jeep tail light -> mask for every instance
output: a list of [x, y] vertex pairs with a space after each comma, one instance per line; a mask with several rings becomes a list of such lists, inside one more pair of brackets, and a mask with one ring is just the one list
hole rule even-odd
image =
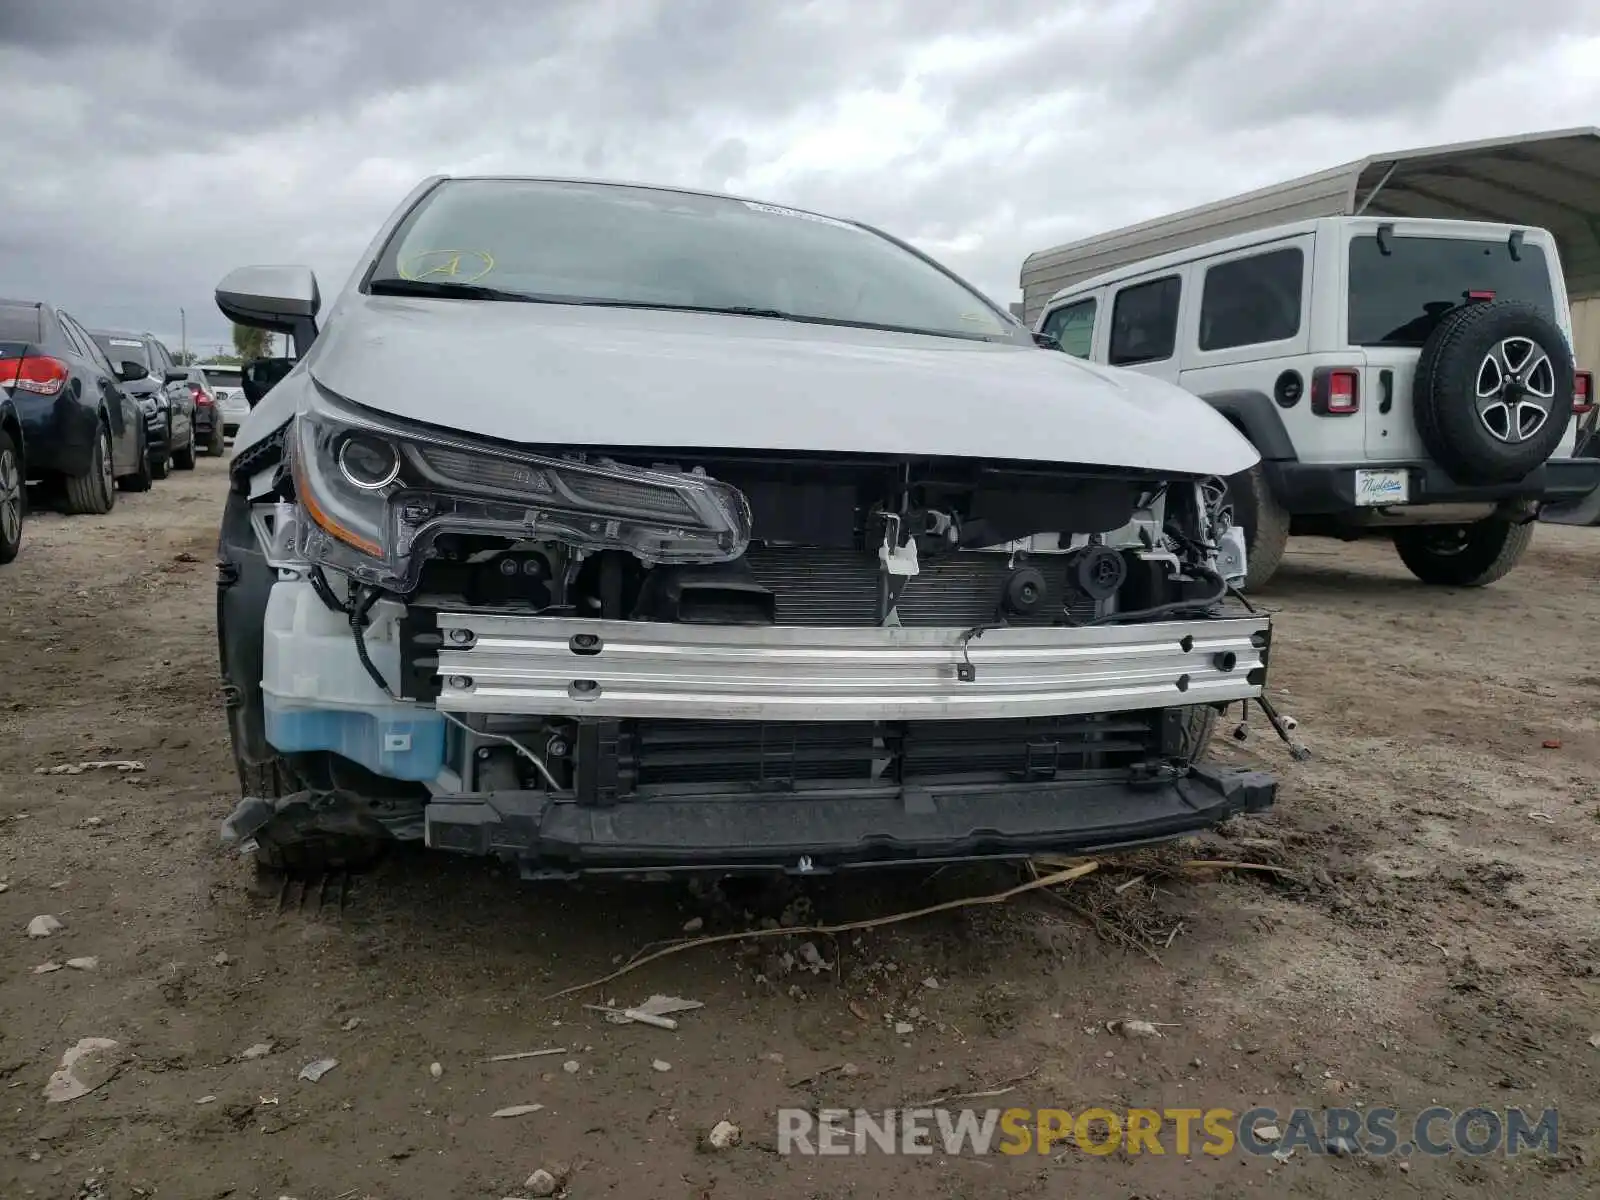
[[27, 355], [17, 360], [14, 379], [5, 380], [6, 369], [4, 364], [0, 362], [0, 384], [40, 395], [51, 396], [60, 392], [70, 377], [70, 369], [66, 363], [53, 357], [41, 355]]
[[1312, 386], [1312, 410], [1319, 415], [1350, 415], [1359, 411], [1359, 370], [1352, 368], [1319, 368], [1313, 373]]
[[1573, 412], [1577, 415], [1588, 415], [1595, 407], [1594, 384], [1594, 374], [1588, 371], [1577, 371], [1575, 375], [1573, 399]]

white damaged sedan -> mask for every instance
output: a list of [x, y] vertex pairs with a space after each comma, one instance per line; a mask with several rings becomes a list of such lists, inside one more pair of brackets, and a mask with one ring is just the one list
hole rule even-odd
[[526, 876], [683, 869], [792, 871], [1090, 850], [1173, 837], [1274, 801], [1273, 778], [1200, 761], [1219, 709], [1262, 695], [1271, 623], [1229, 598], [1246, 565], [1218, 480], [1254, 464], [1253, 447], [1207, 404], [1172, 385], [1041, 350], [1011, 317], [928, 257], [870, 227], [795, 209], [691, 191], [548, 178], [431, 178], [392, 213], [323, 320], [316, 279], [303, 267], [242, 267], [218, 285], [217, 304], [232, 321], [290, 334], [298, 357], [239, 429], [221, 538], [220, 636], [230, 725], [245, 796], [223, 830], [267, 869], [314, 872], [364, 865], [397, 839], [515, 862]]

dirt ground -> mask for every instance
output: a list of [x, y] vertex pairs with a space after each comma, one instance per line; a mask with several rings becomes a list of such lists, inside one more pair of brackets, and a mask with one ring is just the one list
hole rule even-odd
[[[406, 854], [354, 882], [346, 904], [287, 909], [255, 887], [249, 863], [220, 852], [217, 827], [237, 796], [217, 689], [213, 560], [224, 464], [208, 459], [99, 519], [36, 515], [21, 560], [0, 571], [0, 1150], [0, 1196], [343, 1199], [521, 1196], [535, 1168], [563, 1167], [570, 1197], [980, 1197], [1489, 1196], [1532, 1185], [1553, 1196], [1593, 1195], [1600, 1117], [1600, 853], [1600, 665], [1591, 646], [1600, 615], [1600, 530], [1541, 527], [1531, 555], [1507, 581], [1479, 592], [1449, 593], [1415, 585], [1386, 546], [1301, 541], [1261, 602], [1278, 614], [1272, 683], [1316, 757], [1294, 764], [1258, 720], [1242, 747], [1220, 732], [1215, 753], [1280, 773], [1280, 805], [1186, 852], [1279, 865], [1290, 873], [1162, 874], [1160, 856], [1107, 866], [1065, 891], [815, 942], [828, 969], [795, 966], [796, 945], [721, 944], [658, 960], [607, 986], [546, 1002], [701, 917], [709, 934], [772, 917], [861, 918], [1016, 882], [1007, 871], [887, 877], [775, 896], [740, 896], [678, 884], [530, 885], [479, 862]], [[1313, 1106], [1560, 1108], [1560, 1153], [1504, 1159], [1291, 1156], [1128, 1155], [780, 1157], [775, 1151], [778, 1107], [886, 1107], [1011, 1086], [988, 1106]], [[86, 1097], [47, 1105], [41, 1091], [64, 1051], [82, 1037], [116, 1038], [126, 1055], [116, 1076]], [[703, 1000], [675, 1032], [607, 1022], [583, 1003], [636, 1003], [655, 991]], [[145, 772], [42, 776], [35, 769], [95, 759], [141, 759]], [[724, 1118], [743, 1128], [740, 1146], [707, 1153], [699, 1139]], [[1127, 1040], [1103, 1024], [1127, 1016], [1160, 1023], [1161, 1039]], [[48, 912], [66, 927], [48, 940], [24, 936], [29, 919]], [[339, 1061], [318, 1083], [297, 1080], [301, 1067], [325, 1056]], [[562, 1054], [489, 1064], [488, 1055], [553, 1047]], [[95, 970], [33, 971], [81, 955], [99, 959]], [[542, 1110], [497, 1120], [496, 1109], [530, 1103]]]

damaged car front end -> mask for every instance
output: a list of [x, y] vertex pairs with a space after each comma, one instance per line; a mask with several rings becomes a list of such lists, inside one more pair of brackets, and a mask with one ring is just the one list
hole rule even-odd
[[[1201, 402], [1167, 385], [1042, 354], [1003, 313], [912, 250], [857, 225], [722, 197], [562, 181], [429, 181], [395, 213], [319, 332], [315, 281], [273, 267], [236, 272], [217, 291], [225, 314], [293, 334], [301, 358], [241, 428], [221, 542], [219, 629], [231, 731], [245, 796], [224, 830], [270, 868], [316, 870], [364, 863], [397, 839], [515, 862], [527, 877], [601, 871], [828, 869], [1109, 848], [1178, 836], [1273, 802], [1272, 777], [1200, 761], [1219, 708], [1261, 696], [1270, 652], [1270, 621], [1229, 599], [1246, 563], [1218, 481], [1254, 459], [1248, 444]], [[429, 205], [455, 185], [498, 184], [454, 202], [490, 225], [509, 191], [553, 222], [643, 223], [627, 269], [664, 246], [696, 263], [673, 297], [614, 295], [597, 284], [531, 287], [548, 258], [520, 268], [503, 230], [483, 252], [430, 249], [471, 243], [427, 227]], [[878, 253], [904, 258], [917, 324], [794, 299], [836, 244], [853, 265]], [[768, 257], [759, 288], [743, 273], [707, 278], [703, 266], [739, 238]], [[489, 271], [459, 284], [462, 254]], [[779, 306], [771, 281], [795, 278]], [[946, 288], [959, 314], [937, 317]]]

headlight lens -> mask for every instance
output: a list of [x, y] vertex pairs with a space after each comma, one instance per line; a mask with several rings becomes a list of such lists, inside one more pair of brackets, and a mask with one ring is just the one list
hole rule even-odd
[[301, 549], [306, 559], [346, 572], [363, 581], [405, 593], [414, 587], [428, 548], [441, 533], [454, 532], [556, 541], [584, 550], [624, 549], [647, 563], [701, 563], [733, 560], [745, 552], [750, 532], [749, 504], [737, 489], [695, 472], [644, 469], [610, 462], [582, 462], [520, 452], [421, 429], [320, 396], [298, 414], [289, 444], [298, 500], [308, 519], [302, 522]]
[[392, 443], [384, 439], [363, 433], [351, 433], [343, 439], [337, 451], [337, 461], [344, 478], [353, 486], [362, 490], [379, 490], [396, 480], [401, 464], [399, 451]]

